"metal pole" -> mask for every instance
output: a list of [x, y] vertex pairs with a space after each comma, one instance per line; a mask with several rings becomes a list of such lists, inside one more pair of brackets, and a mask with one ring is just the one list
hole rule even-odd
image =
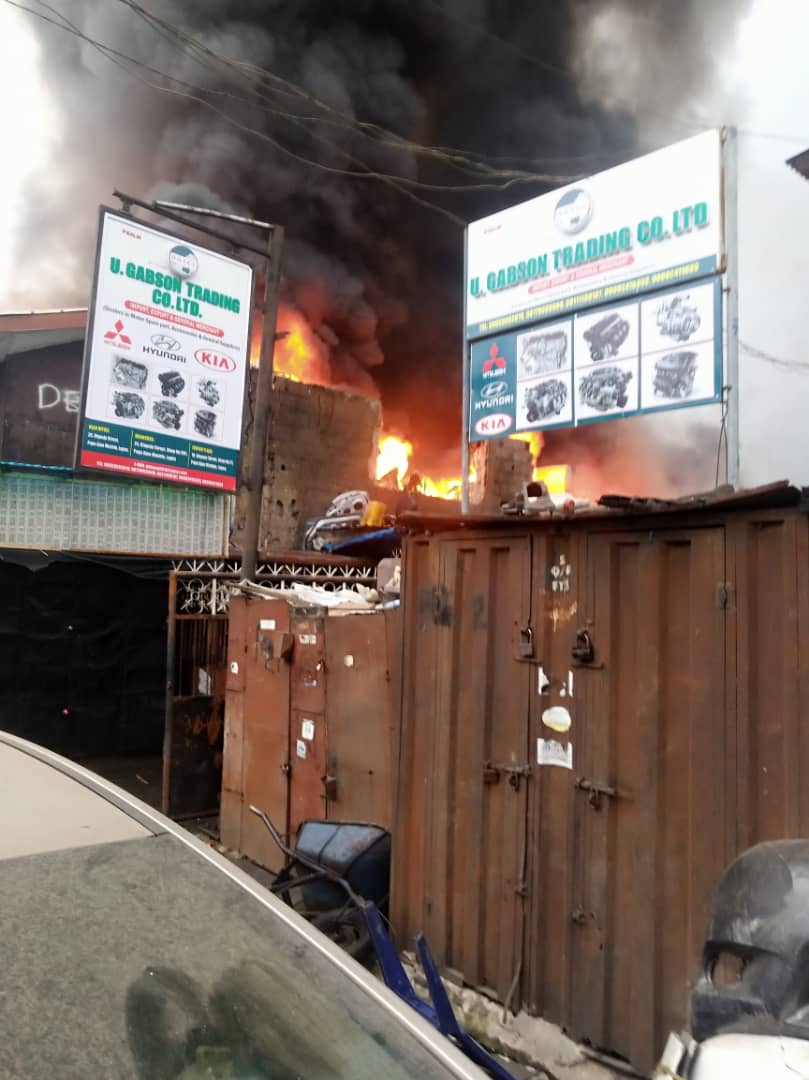
[[740, 483], [739, 368], [739, 301], [738, 188], [738, 147], [737, 132], [735, 128], [727, 128], [724, 133], [725, 196], [727, 315], [727, 346], [726, 365], [727, 407], [727, 448], [728, 452], [727, 481], [733, 488], [738, 488]]
[[270, 234], [261, 346], [247, 477], [248, 505], [242, 543], [242, 577], [251, 581], [255, 576], [256, 570], [267, 441], [269, 432], [273, 381], [273, 356], [280, 285], [280, 272], [284, 233], [282, 227], [274, 226]]
[[463, 514], [468, 514], [470, 510], [469, 476], [470, 466], [470, 451], [468, 426], [470, 403], [470, 382], [471, 378], [470, 347], [467, 338], [467, 279], [468, 257], [468, 230], [464, 229], [464, 260], [462, 317], [463, 321], [462, 330], [463, 351], [462, 372], [462, 464], [462, 492], [461, 509]]

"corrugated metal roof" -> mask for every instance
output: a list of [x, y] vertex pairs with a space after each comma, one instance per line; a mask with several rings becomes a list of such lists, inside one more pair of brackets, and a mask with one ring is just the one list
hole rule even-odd
[[710, 492], [673, 499], [603, 495], [598, 505], [575, 511], [549, 511], [533, 514], [477, 514], [445, 516], [432, 513], [405, 512], [398, 518], [402, 525], [415, 531], [440, 531], [508, 526], [599, 518], [702, 512], [714, 510], [779, 508], [799, 505], [805, 493], [785, 480], [756, 488], [736, 491], [726, 487]]

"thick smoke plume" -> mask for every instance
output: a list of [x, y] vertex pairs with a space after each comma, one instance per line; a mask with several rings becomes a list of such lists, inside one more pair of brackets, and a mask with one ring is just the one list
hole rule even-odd
[[[83, 34], [142, 64], [112, 63], [89, 43], [46, 23], [36, 23], [60, 127], [51, 149], [51, 166], [33, 185], [19, 230], [15, 302], [21, 308], [86, 302], [98, 202], [109, 202], [112, 189], [223, 208], [285, 224], [288, 239], [284, 263], [284, 292], [328, 344], [336, 381], [362, 386], [372, 377], [380, 389], [387, 421], [415, 440], [440, 451], [457, 445], [460, 420], [462, 229], [446, 217], [407, 198], [388, 183], [342, 173], [370, 169], [435, 184], [465, 185], [471, 177], [446, 162], [363, 136], [351, 126], [265, 82], [260, 102], [237, 68], [188, 54], [118, 0], [58, 0], [57, 9]], [[698, 103], [711, 86], [719, 37], [727, 43], [748, 3], [641, 0], [359, 0], [345, 5], [323, 0], [154, 0], [158, 15], [239, 64], [270, 68], [349, 118], [377, 124], [417, 142], [459, 148], [504, 164], [570, 178], [597, 171], [719, 119], [699, 114]], [[554, 186], [540, 180], [503, 191], [417, 191], [418, 196], [467, 221]], [[576, 432], [580, 453], [591, 439], [603, 455], [604, 435]]]

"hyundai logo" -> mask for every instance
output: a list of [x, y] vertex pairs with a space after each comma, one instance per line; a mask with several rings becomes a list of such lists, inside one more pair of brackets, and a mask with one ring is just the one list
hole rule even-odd
[[482, 397], [487, 399], [507, 394], [509, 390], [508, 384], [504, 381], [498, 381], [490, 383], [482, 388], [480, 393]]
[[181, 343], [175, 339], [169, 336], [160, 334], [156, 334], [151, 337], [152, 343], [158, 348], [171, 352], [178, 352], [181, 347]]

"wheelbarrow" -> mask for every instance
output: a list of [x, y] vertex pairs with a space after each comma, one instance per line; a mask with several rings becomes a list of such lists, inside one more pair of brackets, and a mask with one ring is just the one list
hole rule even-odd
[[257, 807], [250, 805], [250, 810], [259, 817], [286, 858], [286, 863], [270, 887], [271, 891], [359, 961], [363, 963], [372, 957], [373, 947], [364, 912], [365, 903], [370, 902], [385, 914], [388, 903], [391, 841], [390, 832], [378, 825], [362, 823], [347, 823], [316, 819], [303, 822], [298, 831], [294, 850], [287, 847], [282, 837], [267, 815]]

